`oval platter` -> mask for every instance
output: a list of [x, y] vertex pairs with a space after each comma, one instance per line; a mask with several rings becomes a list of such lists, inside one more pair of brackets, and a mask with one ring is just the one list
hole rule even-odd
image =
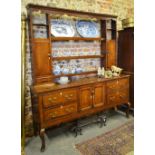
[[89, 38], [98, 37], [99, 37], [99, 31], [97, 27], [97, 24], [95, 22], [89, 21], [83, 21], [81, 20], [76, 22], [76, 26], [77, 32], [78, 32], [80, 36]]
[[62, 20], [51, 20], [51, 34], [56, 37], [72, 37], [76, 34], [75, 33], [73, 26], [70, 21]]

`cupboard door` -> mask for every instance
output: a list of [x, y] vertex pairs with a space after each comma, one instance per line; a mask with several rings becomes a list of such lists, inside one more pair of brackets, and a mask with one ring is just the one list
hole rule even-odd
[[99, 85], [95, 85], [94, 88], [94, 99], [93, 103], [94, 107], [96, 107], [103, 106], [105, 102], [105, 85], [103, 84], [97, 84]]
[[108, 50], [107, 59], [107, 68], [111, 68], [112, 65], [117, 65], [116, 50], [116, 40], [108, 40], [107, 43], [107, 52]]
[[[33, 73], [35, 78], [39, 78], [42, 80], [42, 78], [43, 76], [45, 81], [42, 82], [46, 82], [49, 80], [47, 80], [51, 75], [51, 59], [49, 59], [50, 49], [50, 44], [48, 39], [34, 39], [33, 42], [33, 53], [32, 51], [33, 57], [32, 56], [33, 60]], [[41, 81], [39, 79], [37, 80]], [[46, 78], [47, 76], [47, 79]]]
[[87, 110], [87, 109], [91, 109], [92, 107], [92, 99], [93, 101], [92, 96], [93, 98], [92, 93], [92, 87], [83, 87], [81, 88], [80, 89], [80, 103], [79, 107], [80, 111]]

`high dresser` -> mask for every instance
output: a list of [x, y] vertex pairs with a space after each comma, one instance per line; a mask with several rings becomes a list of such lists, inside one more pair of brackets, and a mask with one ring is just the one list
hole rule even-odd
[[[30, 44], [32, 60], [32, 69], [33, 83], [31, 87], [33, 115], [34, 123], [34, 130], [36, 135], [39, 134], [41, 139], [41, 151], [45, 151], [45, 141], [44, 134], [47, 128], [60, 125], [60, 124], [75, 120], [94, 114], [96, 114], [105, 110], [116, 107], [122, 104], [126, 104], [128, 107], [126, 111], [126, 116], [129, 117], [129, 109], [130, 105], [129, 100], [129, 75], [125, 74], [118, 77], [106, 78], [99, 78], [97, 75], [97, 67], [104, 67], [107, 71], [113, 65], [117, 65], [117, 49], [116, 16], [96, 13], [85, 12], [63, 9], [55, 8], [44, 6], [29, 4], [27, 7], [28, 12], [29, 28]], [[96, 25], [95, 30], [99, 29], [99, 36], [86, 36], [81, 34], [75, 33], [74, 36], [61, 36], [53, 35], [53, 20], [63, 21], [63, 18], [67, 27], [66, 21], [70, 20], [73, 24], [73, 28], [77, 28], [76, 23], [85, 23], [81, 28], [89, 26], [88, 21], [91, 21], [91, 26]], [[70, 82], [66, 84], [58, 84], [58, 79], [63, 76], [69, 77]], [[56, 29], [65, 34], [68, 34], [65, 26]], [[39, 16], [40, 16], [36, 20], [35, 16]], [[65, 64], [71, 62], [71, 64]], [[59, 72], [61, 68], [61, 73]]]

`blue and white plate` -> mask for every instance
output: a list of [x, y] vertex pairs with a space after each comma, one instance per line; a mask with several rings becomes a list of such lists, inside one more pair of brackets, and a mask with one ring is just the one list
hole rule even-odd
[[75, 33], [73, 26], [70, 21], [64, 20], [51, 20], [51, 34], [56, 37], [73, 37]]
[[97, 24], [94, 22], [88, 21], [84, 21], [80, 20], [82, 21], [77, 21], [76, 24], [77, 32], [83, 37], [89, 37], [87, 38], [95, 37], [99, 37], [99, 31], [97, 27]]

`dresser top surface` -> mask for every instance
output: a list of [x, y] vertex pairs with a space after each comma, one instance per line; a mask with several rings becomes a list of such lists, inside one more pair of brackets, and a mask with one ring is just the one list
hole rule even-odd
[[126, 78], [130, 76], [131, 75], [122, 75], [118, 77], [107, 78], [103, 78], [93, 77], [85, 78], [69, 82], [70, 83], [65, 84], [61, 84], [51, 83], [53, 82], [47, 83], [34, 85], [31, 87], [31, 91], [34, 93], [45, 93], [51, 91], [63, 89], [68, 88], [82, 86], [84, 85], [98, 83], [108, 81], [115, 80], [123, 78]]

